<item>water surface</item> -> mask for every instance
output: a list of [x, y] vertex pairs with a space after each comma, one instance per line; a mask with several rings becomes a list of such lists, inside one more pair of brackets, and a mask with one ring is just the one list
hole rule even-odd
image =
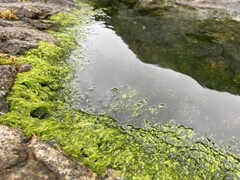
[[145, 9], [120, 9], [110, 18], [105, 18], [106, 24], [112, 27], [118, 36], [119, 35], [140, 60], [147, 63], [156, 64], [164, 68], [168, 68], [192, 77], [201, 85], [218, 91], [222, 91], [240, 95], [240, 22], [229, 19], [219, 18], [219, 15], [207, 18], [203, 15], [199, 15], [199, 11], [190, 10], [186, 8], [178, 7], [164, 7], [160, 8], [147, 10]]
[[240, 97], [226, 92], [220, 92], [203, 87], [197, 81], [190, 77], [173, 70], [150, 64], [146, 64], [139, 60], [138, 56], [131, 51], [128, 45], [116, 33], [111, 27], [104, 22], [96, 22], [91, 25], [88, 30], [89, 34], [85, 43], [86, 54], [88, 59], [83, 67], [82, 64], [76, 72], [73, 84], [77, 92], [74, 96], [73, 106], [77, 109], [96, 114], [107, 114], [118, 121], [122, 125], [133, 125], [136, 127], [143, 127], [145, 121], [153, 123], [167, 123], [173, 119], [178, 123], [192, 128], [199, 134], [209, 137], [213, 137], [217, 140], [222, 140], [227, 144], [231, 144], [231, 140], [240, 138], [240, 113], [239, 109], [240, 105]]

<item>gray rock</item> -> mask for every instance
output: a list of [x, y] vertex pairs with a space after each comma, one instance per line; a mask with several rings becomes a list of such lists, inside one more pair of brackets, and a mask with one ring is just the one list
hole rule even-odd
[[[58, 26], [53, 22], [49, 20], [48, 21], [48, 17], [59, 12], [66, 11], [71, 7], [76, 6], [73, 0], [52, 0], [48, 1], [40, 0], [34, 0], [31, 2], [20, 2], [17, 0], [0, 0], [0, 11], [3, 11], [11, 9], [15, 10], [18, 20], [10, 20], [0, 19], [0, 52], [12, 55], [20, 56], [30, 49], [37, 48], [40, 41], [44, 41], [49, 42], [55, 44], [59, 44], [60, 42], [49, 34], [40, 30], [44, 30]], [[3, 100], [11, 88], [13, 84], [15, 77], [17, 73], [17, 69], [15, 66], [0, 66], [0, 115], [6, 113], [8, 109], [7, 103]], [[18, 72], [25, 72], [30, 70], [32, 68], [28, 65], [23, 65], [18, 68]]]
[[25, 28], [29, 28], [29, 29], [33, 27], [26, 22], [22, 21], [10, 21], [2, 19], [0, 19], [0, 27], [18, 27]]
[[89, 180], [98, 179], [96, 174], [83, 165], [79, 163], [64, 155], [60, 149], [58, 145], [54, 144], [54, 146], [43, 142], [34, 137], [32, 139], [28, 139], [22, 135], [22, 134], [19, 130], [4, 126], [0, 125], [0, 180], [13, 179], [24, 179], [28, 180], [35, 179], [47, 179], [51, 180], [58, 179], [74, 179]]
[[30, 161], [27, 163], [23, 163], [23, 165], [14, 167], [7, 170], [1, 174], [0, 180], [7, 180], [5, 179], [18, 180], [22, 179], [29, 180], [35, 179], [48, 180], [54, 180], [58, 179], [56, 175], [54, 173], [47, 169], [44, 163], [32, 160], [28, 160]]
[[[46, 32], [40, 31], [51, 28], [56, 27], [56, 24], [48, 19], [48, 17], [59, 12], [66, 11], [71, 7], [75, 6], [74, 0], [53, 0], [47, 1], [48, 3], [44, 0], [34, 0], [31, 2], [20, 2], [17, 0], [0, 0], [0, 11], [3, 11], [11, 9], [15, 10], [18, 20], [10, 20], [0, 19], [0, 52], [12, 55], [16, 55], [18, 56], [23, 54], [30, 49], [37, 48], [40, 41], [44, 41], [56, 44], [60, 43], [59, 41]], [[25, 72], [30, 70], [32, 66], [26, 65], [22, 65], [17, 68], [14, 66], [0, 66], [0, 115], [8, 112], [8, 108], [7, 104], [4, 100], [12, 86], [18, 69], [19, 72]]]
[[16, 74], [17, 74], [17, 70], [16, 66], [5, 65], [1, 65], [3, 66], [0, 66], [0, 115], [6, 113], [8, 111], [8, 107], [7, 104], [4, 99], [7, 94], [11, 88], [14, 82]]
[[[59, 3], [55, 2], [51, 3], [35, 2], [22, 2], [10, 1], [6, 1], [9, 3], [0, 3], [0, 11], [3, 11], [11, 9], [15, 10], [18, 20], [13, 21], [8, 20], [0, 19], [0, 46], [1, 52], [13, 55], [21, 55], [30, 49], [35, 48], [38, 46], [39, 41], [44, 41], [56, 44], [60, 42], [54, 38], [49, 34], [39, 30], [44, 30], [56, 27], [57, 24], [47, 19], [51, 16], [59, 12], [65, 11], [69, 10], [70, 3], [68, 6], [67, 2], [71, 2], [73, 1], [59, 1]], [[61, 5], [65, 2], [66, 6]]]
[[54, 38], [50, 35], [44, 32], [33, 29], [24, 28], [18, 27], [0, 27], [0, 48], [3, 53], [11, 54], [12, 55], [20, 55], [24, 54], [27, 50], [38, 47], [37, 46], [40, 41], [44, 41], [56, 44], [60, 42]]
[[[52, 4], [59, 5], [65, 7], [76, 7], [77, 5], [74, 0], [29, 0], [32, 2], [38, 2], [50, 4], [50, 3]], [[19, 2], [19, 0], [0, 0], [0, 3], [10, 3]]]
[[34, 154], [36, 160], [43, 162], [51, 171], [55, 173], [57, 177], [61, 177], [61, 179], [80, 179], [84, 180], [85, 179], [87, 180], [96, 179], [96, 175], [83, 165], [72, 160], [62, 155], [63, 153], [60, 149], [55, 143], [54, 148], [48, 144], [42, 142], [36, 138], [33, 138], [28, 145], [28, 146]]
[[[6, 2], [0, 4], [0, 11], [4, 11], [10, 9], [15, 10], [18, 18], [17, 21], [0, 19], [0, 52], [12, 55], [16, 55], [18, 56], [23, 54], [27, 51], [33, 48], [37, 48], [40, 41], [44, 41], [56, 44], [59, 44], [59, 40], [56, 39], [49, 34], [40, 30], [48, 29], [56, 26], [55, 23], [47, 19], [48, 17], [61, 11], [66, 11], [69, 7], [73, 1], [50, 1], [53, 3], [44, 3], [45, 1], [24, 2], [20, 2], [16, 1], [0, 1], [1, 2]], [[17, 68], [14, 66], [0, 66], [0, 115], [8, 112], [8, 108], [7, 103], [3, 100], [11, 88], [18, 70], [20, 72], [25, 72], [30, 70], [32, 68], [28, 65], [23, 65]], [[62, 3], [65, 3], [65, 6], [62, 6]], [[69, 4], [67, 3], [72, 2]]]
[[18, 66], [18, 71], [19, 73], [26, 72], [30, 71], [32, 68], [32, 66], [28, 64], [22, 64], [22, 66], [21, 64], [19, 68]]
[[1, 175], [2, 170], [6, 170], [10, 168], [19, 163], [27, 160], [27, 155], [25, 151], [24, 144], [24, 139], [23, 135], [16, 130], [5, 126], [0, 125], [0, 171], [1, 169], [0, 173]]
[[46, 19], [40, 20], [35, 20], [29, 19], [25, 19], [26, 22], [28, 22], [28, 24], [35, 28], [39, 30], [43, 30], [50, 29], [54, 28], [58, 26], [57, 24], [49, 20], [44, 20]]
[[[5, 101], [3, 97], [1, 97], [0, 100], [0, 115], [2, 115], [8, 112], [9, 108], [8, 109], [8, 105]], [[4, 92], [0, 91], [0, 96], [4, 96], [1, 94], [4, 94]]]

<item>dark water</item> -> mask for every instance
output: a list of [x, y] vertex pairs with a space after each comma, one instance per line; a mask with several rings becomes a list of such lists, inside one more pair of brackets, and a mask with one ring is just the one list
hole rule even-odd
[[[76, 72], [73, 85], [76, 90], [73, 100], [73, 106], [77, 109], [96, 114], [107, 114], [117, 120], [119, 124], [126, 125], [130, 124], [136, 127], [143, 127], [145, 121], [156, 123], [167, 123], [171, 120], [188, 127], [192, 128], [199, 134], [223, 141], [229, 145], [233, 139], [240, 139], [240, 99], [238, 74], [240, 65], [238, 53], [239, 35], [238, 22], [229, 20], [226, 27], [217, 23], [214, 19], [200, 20], [194, 16], [185, 22], [186, 14], [182, 14], [182, 19], [176, 18], [176, 10], [165, 10], [168, 15], [163, 20], [161, 16], [154, 16], [148, 12], [133, 12], [126, 9], [115, 16], [94, 23], [88, 27], [88, 34], [85, 45], [87, 59]], [[216, 39], [210, 32], [220, 34]], [[202, 30], [198, 27], [199, 23]], [[72, 59], [76, 58], [73, 54]]]
[[116, 15], [106, 20], [106, 23], [114, 27], [114, 31], [118, 34], [141, 61], [152, 64], [157, 64], [165, 68], [169, 68], [187, 75], [191, 76], [203, 86], [215, 90], [229, 92], [233, 94], [240, 94], [240, 23], [229, 19], [207, 18], [205, 20], [203, 15], [199, 15], [196, 11], [193, 11], [178, 7], [180, 8], [165, 8], [153, 10], [144, 10], [140, 9], [134, 10], [122, 10]]

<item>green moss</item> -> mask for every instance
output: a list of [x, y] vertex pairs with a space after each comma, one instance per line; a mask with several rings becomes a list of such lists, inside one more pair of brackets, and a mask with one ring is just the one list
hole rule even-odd
[[35, 67], [29, 72], [19, 74], [10, 94], [7, 99], [10, 106], [10, 111], [7, 115], [0, 116], [0, 123], [21, 128], [26, 135], [31, 136], [36, 135], [40, 137], [44, 140], [53, 140], [60, 144], [63, 150], [74, 158], [82, 162], [91, 168], [101, 176], [108, 168], [112, 168], [121, 171], [123, 176], [129, 179], [161, 179], [165, 178], [170, 179], [216, 179], [240, 177], [240, 170], [239, 159], [230, 154], [221, 150], [215, 145], [205, 139], [197, 140], [192, 130], [171, 122], [167, 125], [161, 126], [157, 129], [147, 124], [145, 129], [136, 129], [130, 126], [125, 128], [118, 126], [116, 122], [110, 118], [105, 116], [96, 116], [90, 115], [71, 109], [70, 105], [66, 102], [66, 94], [62, 85], [69, 80], [71, 71], [68, 65], [64, 60], [69, 53], [71, 49], [75, 47], [75, 42], [72, 38], [72, 34], [52, 33], [63, 42], [58, 46], [49, 43], [41, 42], [38, 49], [31, 50], [25, 55], [20, 58], [22, 62], [31, 64]]
[[64, 27], [68, 27], [71, 26], [76, 25], [79, 20], [79, 17], [75, 16], [74, 14], [64, 13], [59, 13], [55, 15], [50, 18], [50, 20], [57, 22], [58, 24]]

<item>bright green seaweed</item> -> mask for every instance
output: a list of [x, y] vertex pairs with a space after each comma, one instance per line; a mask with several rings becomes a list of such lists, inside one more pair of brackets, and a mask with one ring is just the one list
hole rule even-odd
[[[64, 85], [71, 77], [71, 70], [65, 60], [71, 50], [75, 48], [76, 44], [72, 35], [73, 31], [67, 31], [63, 29], [59, 32], [50, 32], [61, 40], [60, 46], [47, 43], [41, 42], [38, 49], [31, 50], [25, 55], [19, 58], [22, 62], [31, 64], [35, 67], [29, 72], [19, 74], [10, 94], [7, 99], [10, 106], [10, 111], [7, 115], [0, 116], [0, 121], [2, 124], [21, 128], [26, 135], [31, 136], [35, 135], [45, 140], [53, 140], [60, 144], [63, 150], [74, 158], [82, 162], [88, 166], [99, 175], [103, 175], [106, 170], [110, 168], [121, 171], [121, 175], [129, 179], [210, 179], [235, 178], [240, 177], [240, 170], [239, 159], [225, 151], [219, 149], [218, 146], [206, 140], [198, 140], [195, 136], [192, 130], [172, 122], [167, 125], [161, 126], [157, 129], [146, 123], [146, 129], [136, 129], [130, 126], [126, 127], [119, 127], [115, 121], [106, 116], [96, 116], [90, 115], [71, 109], [70, 105], [67, 103], [68, 95], [64, 89]], [[78, 15], [85, 16], [87, 12], [92, 10], [89, 6], [81, 4], [84, 7]], [[66, 21], [68, 17], [64, 14]]]

